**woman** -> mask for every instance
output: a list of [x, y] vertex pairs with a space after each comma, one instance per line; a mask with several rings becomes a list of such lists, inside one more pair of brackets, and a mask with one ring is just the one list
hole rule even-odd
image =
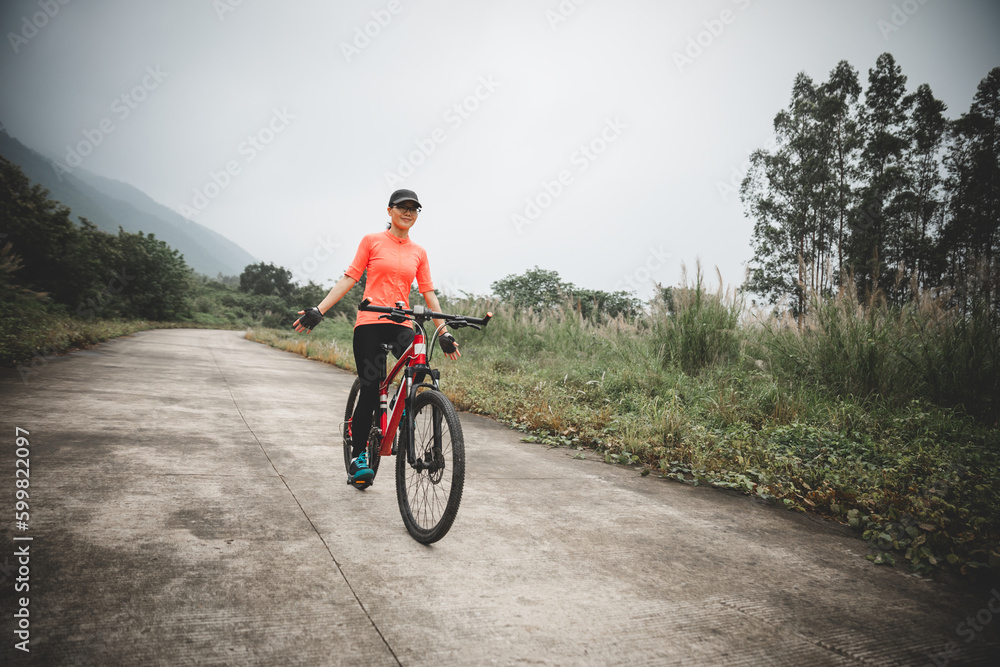
[[[417, 196], [412, 190], [398, 190], [392, 193], [387, 210], [391, 218], [389, 228], [384, 232], [369, 234], [362, 239], [354, 259], [342, 277], [317, 307], [298, 312], [301, 316], [293, 325], [297, 332], [310, 331], [322, 320], [323, 315], [346, 294], [367, 270], [367, 280], [364, 295], [374, 305], [392, 307], [400, 300], [409, 308], [408, 298], [414, 278], [428, 308], [439, 313], [441, 308], [432, 284], [426, 251], [410, 240], [409, 233], [421, 209]], [[348, 481], [357, 488], [366, 488], [375, 476], [367, 460], [366, 443], [378, 402], [378, 369], [385, 366], [386, 356], [380, 345], [391, 344], [393, 353], [398, 359], [413, 340], [412, 324], [379, 320], [377, 313], [359, 311], [354, 329], [353, 348], [361, 386], [352, 421], [352, 460]], [[453, 360], [461, 356], [452, 334], [443, 332], [439, 339], [443, 352]], [[435, 320], [436, 325], [444, 325], [444, 320]]]

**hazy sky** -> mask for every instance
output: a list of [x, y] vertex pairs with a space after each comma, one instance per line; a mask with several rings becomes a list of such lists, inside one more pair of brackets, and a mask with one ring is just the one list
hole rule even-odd
[[363, 234], [385, 228], [387, 195], [398, 186], [416, 190], [425, 208], [411, 236], [427, 248], [438, 290], [485, 293], [493, 280], [539, 265], [582, 287], [607, 290], [635, 288], [645, 298], [654, 282], [677, 284], [682, 263], [719, 267], [727, 284], [741, 281], [752, 227], [734, 190], [750, 151], [770, 142], [772, 117], [788, 103], [793, 77], [802, 70], [821, 82], [842, 58], [858, 69], [863, 83], [880, 52], [891, 51], [908, 79], [908, 91], [927, 82], [954, 118], [968, 109], [978, 83], [1000, 60], [1000, 3], [990, 0], [900, 0], [654, 2], [650, 0], [512, 0], [500, 1], [369, 0], [356, 2], [249, 0], [5, 0], [0, 16], [5, 42], [0, 49], [0, 119], [10, 134], [45, 154], [130, 184], [233, 240], [258, 258], [292, 268], [298, 278], [329, 284], [346, 269]]

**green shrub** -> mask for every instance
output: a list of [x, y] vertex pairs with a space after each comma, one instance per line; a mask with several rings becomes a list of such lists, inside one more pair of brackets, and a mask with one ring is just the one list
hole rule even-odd
[[850, 290], [828, 299], [813, 298], [809, 315], [794, 323], [789, 319], [765, 318], [757, 345], [777, 376], [814, 385], [829, 397], [854, 396], [865, 402], [884, 403], [899, 408], [918, 398], [973, 415], [994, 427], [1000, 418], [1000, 326], [985, 304], [975, 303], [969, 312], [947, 307], [944, 300], [920, 296], [904, 306], [889, 306], [876, 295], [862, 304]]
[[706, 291], [702, 272], [699, 265], [696, 271], [694, 285], [673, 289], [670, 301], [654, 304], [652, 319], [652, 342], [661, 352], [662, 365], [677, 367], [690, 375], [704, 368], [738, 360], [742, 335], [738, 327], [743, 308], [740, 296], [724, 295], [721, 286], [717, 293], [711, 294]]

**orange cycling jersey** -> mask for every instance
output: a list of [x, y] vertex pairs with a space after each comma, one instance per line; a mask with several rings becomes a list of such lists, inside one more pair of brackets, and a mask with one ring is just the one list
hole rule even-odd
[[[425, 249], [407, 239], [400, 239], [387, 230], [380, 233], [374, 233], [364, 236], [359, 246], [355, 258], [344, 273], [358, 282], [367, 269], [367, 280], [364, 295], [375, 305], [393, 307], [397, 301], [402, 301], [409, 309], [408, 296], [415, 277], [421, 294], [434, 290]], [[378, 320], [379, 314], [359, 310], [355, 326], [384, 322], [389, 320]], [[407, 322], [400, 325], [410, 328], [411, 324]]]

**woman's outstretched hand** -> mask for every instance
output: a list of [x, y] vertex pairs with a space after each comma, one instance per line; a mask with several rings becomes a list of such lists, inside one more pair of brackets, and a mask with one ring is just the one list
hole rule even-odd
[[323, 320], [323, 314], [317, 308], [313, 307], [303, 311], [297, 311], [300, 316], [293, 324], [295, 331], [300, 333], [304, 331], [308, 333]]
[[438, 340], [442, 350], [449, 359], [453, 360], [457, 360], [461, 355], [458, 349], [459, 345], [451, 333], [445, 333], [440, 336]]

